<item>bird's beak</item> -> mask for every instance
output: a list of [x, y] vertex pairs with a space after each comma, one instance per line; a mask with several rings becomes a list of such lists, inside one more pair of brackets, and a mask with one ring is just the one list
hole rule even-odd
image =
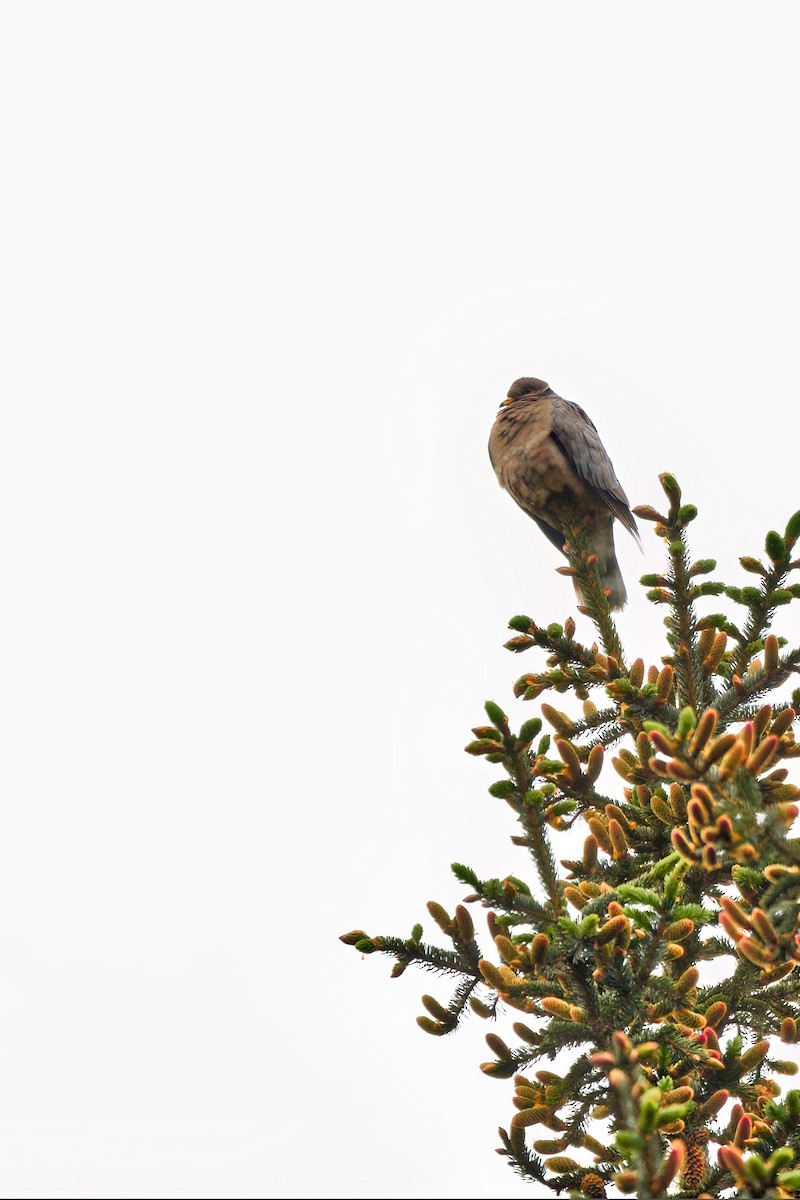
[[502, 402], [501, 407], [507, 406], [514, 402], [512, 396], [507, 396], [505, 400]]

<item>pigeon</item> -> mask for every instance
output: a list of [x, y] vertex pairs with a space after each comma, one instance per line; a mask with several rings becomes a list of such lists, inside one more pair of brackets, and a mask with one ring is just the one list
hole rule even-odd
[[[544, 380], [526, 376], [512, 383], [496, 417], [489, 440], [489, 456], [500, 484], [562, 553], [566, 537], [563, 527], [565, 506], [583, 520], [589, 531], [590, 552], [596, 555], [599, 574], [612, 610], [622, 610], [628, 598], [614, 550], [613, 524], [616, 517], [639, 542], [637, 526], [625, 494], [593, 422], [580, 406], [557, 395]], [[576, 581], [575, 586], [579, 602], [584, 602]]]

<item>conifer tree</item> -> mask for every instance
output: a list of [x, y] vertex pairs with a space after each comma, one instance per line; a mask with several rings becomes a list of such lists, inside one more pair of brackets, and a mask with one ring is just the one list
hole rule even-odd
[[[692, 561], [686, 535], [697, 508], [684, 502], [674, 476], [661, 475], [667, 513], [645, 506], [634, 510], [667, 545], [665, 571], [642, 578], [649, 600], [665, 609], [666, 653], [658, 665], [625, 655], [580, 521], [570, 522], [566, 573], [576, 575], [599, 641], [586, 646], [575, 639], [575, 621], [542, 626], [526, 615], [512, 618], [510, 652], [544, 652], [546, 662], [520, 676], [513, 691], [524, 702], [571, 692], [584, 706], [578, 719], [546, 702], [515, 731], [503, 708], [491, 701], [466, 750], [503, 771], [488, 791], [511, 809], [519, 827], [511, 840], [533, 860], [534, 883], [512, 876], [484, 880], [458, 862], [451, 869], [469, 891], [452, 914], [435, 901], [426, 906], [447, 947], [424, 941], [421, 924], [407, 938], [352, 931], [341, 939], [362, 954], [384, 953], [394, 959], [393, 978], [413, 965], [448, 976], [455, 987], [446, 1003], [425, 994], [419, 1027], [436, 1037], [453, 1033], [468, 1013], [490, 1020], [515, 1009], [514, 1045], [494, 1031], [485, 1035], [492, 1057], [480, 1067], [493, 1080], [513, 1080], [513, 1116], [501, 1131], [499, 1152], [541, 1194], [583, 1197], [800, 1197], [800, 1091], [784, 1090], [778, 1078], [798, 1073], [780, 1047], [800, 1040], [800, 839], [791, 836], [800, 790], [788, 780], [790, 760], [800, 754], [794, 731], [800, 688], [785, 695], [785, 686], [800, 669], [800, 650], [772, 631], [776, 610], [800, 596], [793, 553], [800, 534], [800, 511], [789, 520], [784, 533], [767, 533], [764, 556], [739, 559], [752, 583], [733, 587], [707, 578], [717, 567], [710, 557]], [[581, 857], [558, 860], [559, 835], [583, 824]], [[485, 907], [491, 953], [480, 947], [469, 905]], [[698, 600], [725, 594], [734, 613], [698, 614]], [[556, 1056], [569, 1062], [557, 1072], [546, 1068]]]

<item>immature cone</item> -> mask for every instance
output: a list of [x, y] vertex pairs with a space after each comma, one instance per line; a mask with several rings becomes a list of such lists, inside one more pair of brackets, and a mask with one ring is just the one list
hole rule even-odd
[[582, 1178], [581, 1183], [581, 1190], [584, 1196], [596, 1200], [605, 1200], [607, 1194], [605, 1188], [605, 1183], [601, 1176], [594, 1173], [589, 1173]]
[[718, 1113], [724, 1106], [730, 1098], [730, 1094], [727, 1089], [718, 1089], [699, 1107], [698, 1114], [701, 1119], [705, 1121], [710, 1119]]
[[762, 1040], [751, 1047], [743, 1053], [739, 1061], [740, 1072], [743, 1074], [753, 1069], [761, 1063], [766, 1056], [769, 1050], [769, 1040]]
[[452, 928], [452, 921], [449, 915], [441, 905], [434, 901], [429, 901], [427, 907], [430, 914], [440, 928], [444, 933], [449, 935]]
[[680, 976], [675, 985], [675, 991], [678, 996], [683, 995], [696, 986], [699, 980], [699, 970], [695, 967], [690, 967]]
[[685, 1162], [686, 1156], [686, 1148], [684, 1142], [678, 1139], [671, 1142], [669, 1154], [668, 1153], [659, 1183], [662, 1192], [667, 1189], [681, 1170]]
[[558, 1154], [567, 1148], [567, 1139], [561, 1139], [540, 1139], [533, 1142], [533, 1149], [540, 1155]]
[[542, 1009], [552, 1016], [560, 1018], [564, 1020], [571, 1020], [571, 1006], [561, 999], [554, 997], [545, 997], [539, 1002]]
[[733, 1138], [733, 1144], [736, 1148], [741, 1149], [745, 1146], [746, 1142], [752, 1137], [753, 1129], [753, 1122], [752, 1117], [745, 1112], [740, 1118], [736, 1126]]
[[580, 1170], [580, 1165], [572, 1158], [565, 1156], [557, 1156], [547, 1160], [546, 1164], [551, 1171], [560, 1174], [567, 1174]]
[[550, 945], [550, 941], [546, 934], [542, 933], [537, 933], [531, 941], [529, 949], [529, 957], [534, 968], [538, 968], [542, 966], [546, 958]]
[[612, 846], [613, 858], [618, 860], [627, 856], [629, 848], [628, 842], [623, 828], [619, 822], [615, 819], [610, 819], [608, 827], [608, 832]]
[[461, 940], [464, 944], [468, 944], [474, 939], [474, 926], [471, 915], [463, 905], [458, 905], [455, 911], [455, 915], [459, 936]]
[[732, 1146], [722, 1146], [718, 1151], [718, 1159], [719, 1165], [733, 1174], [737, 1183], [744, 1182], [748, 1179], [744, 1167], [744, 1160], [739, 1150]]
[[707, 1025], [715, 1028], [719, 1023], [727, 1014], [727, 1005], [723, 1002], [719, 1001], [712, 1004], [707, 1010], [705, 1014]]
[[602, 850], [611, 855], [613, 848], [612, 843], [606, 828], [596, 817], [591, 817], [587, 822], [592, 834]]

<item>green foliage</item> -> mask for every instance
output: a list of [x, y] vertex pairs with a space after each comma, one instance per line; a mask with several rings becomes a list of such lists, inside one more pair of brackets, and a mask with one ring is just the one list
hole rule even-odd
[[[433, 901], [427, 911], [449, 945], [445, 949], [422, 942], [422, 926], [415, 925], [410, 938], [372, 937], [356, 929], [341, 939], [362, 954], [384, 953], [394, 959], [394, 977], [413, 966], [449, 976], [456, 987], [446, 1003], [426, 994], [419, 1026], [433, 1036], [449, 1035], [469, 1013], [487, 1020], [517, 1010], [513, 1045], [493, 1030], [485, 1037], [493, 1057], [480, 1066], [489, 1078], [513, 1080], [515, 1112], [497, 1150], [535, 1189], [592, 1197], [620, 1194], [640, 1197], [720, 1195], [773, 1198], [800, 1196], [800, 1091], [783, 1092], [774, 1075], [792, 1075], [797, 1064], [774, 1052], [774, 1043], [800, 1043], [800, 839], [792, 836], [800, 791], [789, 779], [790, 761], [800, 753], [793, 731], [800, 692], [766, 701], [800, 671], [800, 651], [774, 632], [775, 613], [800, 595], [794, 549], [800, 533], [800, 512], [765, 538], [765, 559], [740, 558], [751, 582], [736, 585], [698, 577], [715, 571], [715, 559], [690, 557], [686, 530], [697, 514], [672, 475], [661, 476], [668, 511], [643, 506], [635, 511], [666, 545], [666, 569], [642, 577], [648, 598], [665, 612], [666, 652], [657, 665], [626, 656], [580, 528], [569, 529], [570, 569], [578, 580], [599, 641], [580, 643], [573, 619], [541, 625], [528, 616], [512, 617], [512, 653], [544, 652], [545, 661], [517, 679], [513, 692], [522, 702], [571, 694], [583, 705], [577, 716], [547, 702], [514, 733], [508, 715], [492, 700], [484, 706], [490, 724], [475, 726], [467, 752], [501, 768], [488, 790], [516, 817], [513, 844], [527, 853], [537, 879], [533, 887], [515, 875], [481, 880], [471, 868], [455, 862], [451, 870], [470, 890], [453, 915]], [[480, 950], [468, 906], [483, 906], [493, 957]], [[553, 842], [570, 830], [581, 838], [577, 857], [557, 860]], [[735, 613], [698, 614], [698, 601], [723, 594], [737, 607]], [[561, 1074], [540, 1065], [559, 1056]], [[618, 783], [600, 788], [614, 770]]]

